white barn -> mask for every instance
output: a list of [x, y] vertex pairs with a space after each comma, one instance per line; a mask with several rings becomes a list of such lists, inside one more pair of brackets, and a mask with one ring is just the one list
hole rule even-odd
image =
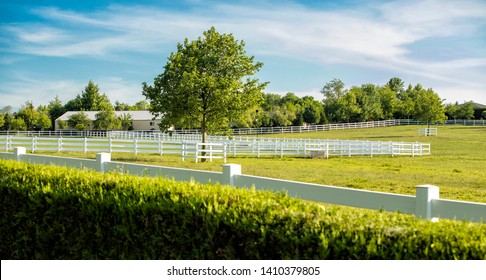
[[[121, 116], [125, 114], [129, 114], [132, 118], [132, 122], [133, 130], [142, 130], [149, 131], [147, 130], [161, 131], [158, 125], [162, 119], [159, 117], [154, 119], [154, 115], [148, 111], [114, 111], [117, 117]], [[82, 112], [80, 111], [68, 111], [55, 120], [55, 130], [74, 130], [74, 128], [68, 127], [60, 128], [60, 121], [67, 122], [70, 116]], [[83, 111], [88, 117], [92, 121], [96, 120], [96, 114], [100, 111]]]

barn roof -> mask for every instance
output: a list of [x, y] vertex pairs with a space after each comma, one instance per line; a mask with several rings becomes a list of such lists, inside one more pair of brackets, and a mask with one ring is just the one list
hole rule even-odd
[[[151, 112], [147, 111], [115, 111], [115, 113], [117, 117], [121, 116], [125, 114], [129, 114], [131, 117], [133, 121], [152, 120], [154, 119], [154, 115]], [[89, 119], [94, 121], [96, 118], [96, 114], [100, 111], [68, 111], [58, 118], [57, 117], [56, 121], [58, 120], [67, 121], [69, 118], [71, 116], [78, 113], [83, 112], [87, 115]], [[160, 120], [161, 118], [159, 117], [155, 120]]]

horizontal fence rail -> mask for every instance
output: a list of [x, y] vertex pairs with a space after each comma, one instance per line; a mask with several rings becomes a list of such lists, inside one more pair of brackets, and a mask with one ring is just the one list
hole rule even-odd
[[222, 136], [210, 137], [207, 144], [200, 143], [200, 139], [196, 137], [179, 137], [154, 140], [144, 139], [94, 138], [69, 138], [0, 136], [0, 150], [10, 151], [17, 146], [22, 146], [34, 153], [38, 151], [54, 151], [61, 152], [65, 151], [90, 152], [120, 152], [138, 154], [174, 154], [181, 155], [183, 162], [185, 158], [204, 159], [221, 159], [225, 161], [227, 156], [254, 156], [258, 157], [267, 156], [283, 157], [287, 156], [296, 157], [314, 157], [345, 156], [373, 156], [377, 155], [406, 156], [418, 156], [429, 155], [431, 152], [429, 143], [410, 142], [390, 142], [374, 141], [340, 140], [295, 139], [275, 138], [259, 138], [244, 136], [231, 138]]
[[[311, 125], [297, 126], [275, 127], [239, 128], [234, 128], [230, 130], [230, 135], [236, 136], [253, 135], [279, 134], [286, 133], [300, 133], [324, 131], [336, 130], [357, 129], [384, 127], [399, 125], [425, 125], [425, 123], [411, 119], [397, 119], [395, 120], [390, 120], [363, 122], [330, 124], [322, 125]], [[47, 137], [95, 137], [122, 138], [131, 139], [135, 138], [142, 139], [155, 139], [167, 137], [170, 135], [155, 130], [143, 131], [107, 131], [89, 130], [85, 131], [69, 130], [59, 130], [57, 131], [0, 131], [0, 135], [10, 136]], [[443, 123], [449, 125], [486, 126], [486, 120], [448, 120]], [[201, 129], [179, 129], [171, 131], [171, 135], [201, 135]]]
[[279, 192], [285, 192], [291, 196], [312, 201], [363, 208], [410, 214], [429, 220], [436, 220], [440, 218], [461, 220], [484, 223], [486, 219], [486, 204], [470, 202], [439, 199], [439, 188], [435, 186], [425, 185], [416, 186], [416, 196], [387, 193], [314, 184], [255, 176], [241, 174], [241, 166], [236, 164], [223, 164], [223, 172], [214, 172], [154, 166], [111, 161], [111, 153], [99, 153], [94, 160], [26, 154], [26, 149], [22, 147], [16, 147], [13, 153], [0, 153], [0, 159], [27, 162], [38, 164], [64, 166], [82, 169], [86, 168], [96, 170], [100, 172], [114, 172], [142, 176], [163, 177], [180, 181], [189, 181], [193, 180], [200, 183], [218, 183], [238, 187]]
[[[470, 119], [468, 120], [458, 119], [456, 120], [447, 120], [443, 122], [445, 123], [434, 123], [434, 125], [440, 124], [441, 125], [454, 125], [475, 126], [486, 126], [486, 120], [478, 120]], [[426, 125], [427, 123], [411, 119], [396, 119], [395, 122], [396, 125]]]

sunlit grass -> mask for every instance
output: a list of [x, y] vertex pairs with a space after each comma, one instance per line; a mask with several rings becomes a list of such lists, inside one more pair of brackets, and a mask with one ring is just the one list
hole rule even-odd
[[[271, 137], [332, 139], [353, 140], [359, 140], [419, 142], [431, 143], [432, 155], [417, 157], [400, 156], [394, 157], [388, 156], [360, 157], [331, 157], [327, 159], [319, 159], [264, 157], [266, 158], [244, 157], [228, 158], [226, 163], [234, 163], [242, 165], [242, 172], [246, 174], [329, 185], [405, 194], [415, 194], [415, 186], [423, 184], [431, 184], [440, 187], [440, 194], [441, 198], [482, 202], [486, 202], [486, 127], [444, 126], [438, 126], [438, 136], [427, 137], [418, 135], [418, 126], [398, 126], [396, 127], [318, 132], [264, 136]], [[153, 165], [159, 165], [203, 170], [222, 171], [222, 160], [216, 160], [212, 162], [198, 163], [191, 161], [182, 162], [180, 156], [174, 155], [155, 155], [114, 153], [111, 159], [115, 161], [127, 161]], [[89, 158], [95, 158], [95, 153], [77, 153], [67, 152], [59, 155], [66, 156]]]

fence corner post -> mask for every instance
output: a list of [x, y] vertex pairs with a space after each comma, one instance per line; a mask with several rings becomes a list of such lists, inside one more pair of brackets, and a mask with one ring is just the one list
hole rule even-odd
[[100, 172], [104, 173], [105, 172], [105, 168], [104, 163], [107, 162], [111, 162], [111, 154], [109, 153], [98, 153], [96, 155], [97, 171]]
[[416, 188], [415, 211], [415, 215], [417, 218], [421, 217], [423, 219], [428, 220], [437, 221], [437, 219], [433, 217], [433, 203], [432, 203], [434, 199], [439, 199], [439, 189], [437, 186], [427, 185], [417, 185]]
[[26, 154], [26, 148], [24, 147], [15, 147], [14, 150], [14, 154], [16, 158], [16, 161], [21, 161], [21, 156]]
[[235, 175], [241, 175], [241, 165], [237, 164], [224, 164], [223, 167], [222, 180], [221, 184], [226, 185], [235, 186], [236, 184]]

